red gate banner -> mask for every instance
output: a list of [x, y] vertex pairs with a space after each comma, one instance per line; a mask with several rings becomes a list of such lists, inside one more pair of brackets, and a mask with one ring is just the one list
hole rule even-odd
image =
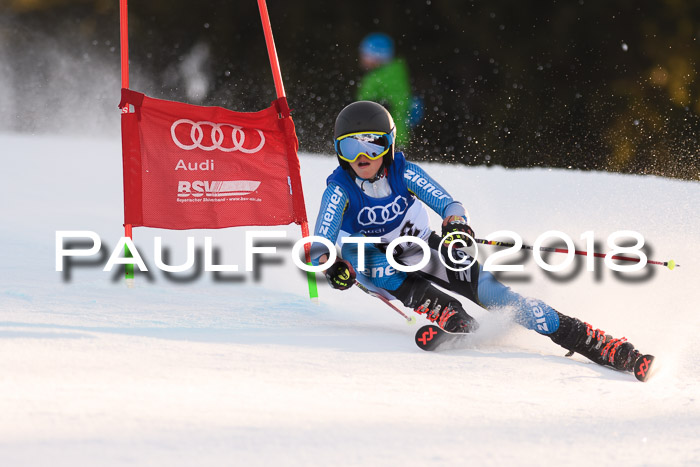
[[122, 115], [122, 129], [125, 224], [170, 229], [204, 229], [240, 226], [265, 226], [307, 222], [297, 154], [298, 143], [285, 98], [274, 101], [271, 107], [258, 112], [246, 113], [236, 112], [219, 107], [204, 107], [150, 98], [139, 92], [123, 89], [120, 107], [133, 109]]

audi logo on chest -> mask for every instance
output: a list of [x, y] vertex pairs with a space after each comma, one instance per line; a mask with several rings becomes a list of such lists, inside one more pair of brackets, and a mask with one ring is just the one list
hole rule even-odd
[[357, 219], [360, 225], [364, 226], [375, 225], [382, 225], [392, 221], [405, 212], [408, 206], [406, 199], [399, 195], [389, 204], [384, 206], [364, 207], [358, 214]]
[[[225, 152], [239, 151], [243, 153], [250, 154], [260, 151], [266, 142], [262, 131], [257, 129], [247, 129], [237, 125], [204, 121], [197, 122], [187, 119], [181, 119], [174, 122], [171, 127], [171, 136], [174, 143], [183, 150], [201, 149], [207, 151], [219, 150]], [[253, 131], [259, 135], [259, 143], [255, 147], [252, 142], [246, 145], [246, 136], [253, 141], [257, 140]], [[205, 130], [210, 133], [210, 141], [204, 142]], [[183, 126], [182, 130], [176, 131], [179, 126]], [[230, 142], [227, 137], [230, 129]], [[187, 131], [188, 126], [190, 130], [188, 136]]]

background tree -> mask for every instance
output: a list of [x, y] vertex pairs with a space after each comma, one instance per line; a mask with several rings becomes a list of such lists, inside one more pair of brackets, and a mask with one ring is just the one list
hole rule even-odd
[[[546, 1], [539, 0], [501, 1], [428, 0], [397, 2], [329, 2], [298, 0], [294, 2], [268, 2], [286, 87], [303, 150], [330, 154], [333, 121], [338, 110], [351, 101], [359, 75], [357, 44], [368, 32], [383, 31], [396, 40], [397, 54], [407, 59], [415, 91], [425, 102], [425, 116], [408, 149], [412, 158], [515, 167], [545, 166], [618, 171], [700, 179], [697, 135], [700, 128], [700, 78], [697, 73], [700, 4], [676, 0]], [[275, 97], [256, 2], [154, 0], [130, 3], [130, 30], [132, 87], [152, 96], [248, 111], [263, 108]], [[47, 43], [68, 55], [84, 76], [99, 81], [107, 69], [118, 79], [118, 2], [105, 0], [4, 0], [0, 2], [0, 84], [7, 88], [0, 93], [0, 128], [32, 132], [39, 115], [19, 104], [25, 97], [38, 94], [58, 78], [56, 62], [44, 57]], [[85, 105], [112, 107], [118, 99], [118, 84], [99, 100]]]

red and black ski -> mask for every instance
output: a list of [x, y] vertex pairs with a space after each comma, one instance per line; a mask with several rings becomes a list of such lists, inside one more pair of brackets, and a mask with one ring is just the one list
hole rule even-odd
[[442, 346], [465, 339], [470, 334], [464, 333], [450, 333], [433, 324], [429, 324], [422, 327], [416, 332], [415, 341], [419, 348], [426, 351], [432, 351]]
[[655, 358], [653, 355], [646, 354], [639, 357], [635, 363], [633, 371], [636, 378], [642, 382], [646, 382], [652, 375], [653, 365]]

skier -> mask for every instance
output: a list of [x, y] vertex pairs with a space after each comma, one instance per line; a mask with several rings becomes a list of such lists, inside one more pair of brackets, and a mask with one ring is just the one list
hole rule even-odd
[[[465, 311], [461, 303], [453, 294], [457, 294], [487, 309], [508, 307], [514, 311], [515, 321], [524, 326], [548, 337], [571, 353], [576, 352], [599, 364], [631, 372], [640, 353], [624, 338], [614, 338], [578, 319], [560, 313], [540, 300], [523, 297], [500, 282], [477, 262], [464, 272], [451, 270], [459, 266], [446, 255], [446, 243], [461, 240], [470, 245], [474, 236], [466, 209], [419, 166], [406, 160], [403, 153], [394, 151], [396, 129], [391, 114], [380, 104], [370, 101], [357, 101], [342, 109], [335, 122], [335, 145], [339, 166], [328, 178], [314, 233], [342, 246], [339, 257], [324, 273], [334, 289], [347, 290], [357, 280], [390, 299], [396, 299], [448, 332], [468, 333], [477, 329], [478, 322]], [[430, 249], [430, 261], [421, 270], [408, 273], [392, 268], [386, 257], [386, 247], [395, 238], [409, 235], [425, 240]], [[403, 266], [417, 265], [424, 257], [420, 244], [400, 243], [394, 252], [394, 259]], [[381, 242], [363, 244], [365, 268], [357, 273], [359, 244], [340, 242], [345, 236], [362, 237], [381, 237]], [[319, 242], [311, 246], [311, 257], [314, 265], [326, 263], [329, 251]], [[431, 230], [425, 204], [443, 218], [441, 235]], [[453, 258], [460, 261], [475, 261], [461, 250], [453, 249]], [[446, 293], [436, 284], [452, 293]]]

